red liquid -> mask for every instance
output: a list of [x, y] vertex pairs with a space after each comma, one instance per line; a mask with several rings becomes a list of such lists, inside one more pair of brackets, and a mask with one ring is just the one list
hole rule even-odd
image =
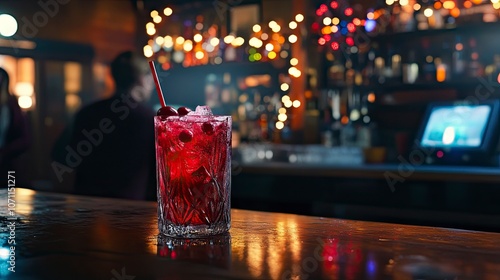
[[168, 226], [209, 226], [224, 224], [229, 225], [230, 219], [230, 196], [231, 122], [230, 117], [198, 116], [189, 116], [183, 117], [155, 117], [156, 148], [160, 231], [167, 231]]

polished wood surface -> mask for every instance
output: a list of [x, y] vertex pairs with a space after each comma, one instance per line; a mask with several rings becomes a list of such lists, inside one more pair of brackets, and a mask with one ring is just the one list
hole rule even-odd
[[[156, 203], [78, 196], [41, 192], [25, 189], [17, 189], [14, 198], [16, 205], [15, 222], [16, 260], [14, 273], [7, 271], [6, 261], [2, 260], [0, 278], [15, 279], [237, 279], [489, 279], [500, 279], [500, 234], [459, 230], [310, 217], [286, 214], [232, 210], [232, 228], [229, 235], [203, 239], [182, 240], [157, 238]], [[2, 253], [8, 248], [9, 224], [6, 190], [0, 190]]]

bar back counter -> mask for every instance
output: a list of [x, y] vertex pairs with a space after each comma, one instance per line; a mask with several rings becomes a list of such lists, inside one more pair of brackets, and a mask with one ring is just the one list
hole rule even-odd
[[426, 165], [420, 162], [402, 160], [398, 163], [386, 164], [367, 164], [353, 156], [354, 152], [344, 151], [349, 156], [332, 153], [328, 154], [327, 149], [315, 149], [322, 152], [305, 151], [302, 147], [302, 154], [296, 150], [284, 152], [265, 146], [254, 147], [255, 157], [249, 156], [248, 147], [236, 150], [233, 171], [233, 205], [239, 208], [341, 218], [451, 227], [481, 230], [500, 231], [500, 167], [438, 166]]

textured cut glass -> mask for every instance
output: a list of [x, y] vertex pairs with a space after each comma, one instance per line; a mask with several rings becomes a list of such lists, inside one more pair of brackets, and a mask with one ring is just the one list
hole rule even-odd
[[158, 206], [158, 221], [160, 233], [167, 236], [188, 238], [208, 236], [227, 232], [230, 227], [230, 197], [231, 175], [230, 163], [231, 159], [231, 118], [226, 116], [190, 115], [180, 117], [155, 117]]

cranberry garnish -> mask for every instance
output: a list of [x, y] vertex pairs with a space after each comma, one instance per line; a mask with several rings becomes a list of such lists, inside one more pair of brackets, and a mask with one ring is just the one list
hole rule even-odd
[[190, 111], [191, 113], [191, 109], [190, 109], [186, 107], [179, 107], [177, 111], [178, 111], [179, 116], [184, 116], [188, 114]]
[[184, 130], [180, 132], [179, 136], [179, 140], [185, 143], [190, 142], [192, 140], [193, 136], [192, 132], [191, 132], [187, 130]]
[[214, 133], [214, 129], [213, 125], [209, 122], [206, 122], [202, 124], [202, 130], [205, 134], [210, 135], [212, 135]]
[[163, 117], [177, 116], [179, 115], [177, 111], [172, 107], [170, 106], [160, 108], [157, 112], [157, 116], [165, 116]]

